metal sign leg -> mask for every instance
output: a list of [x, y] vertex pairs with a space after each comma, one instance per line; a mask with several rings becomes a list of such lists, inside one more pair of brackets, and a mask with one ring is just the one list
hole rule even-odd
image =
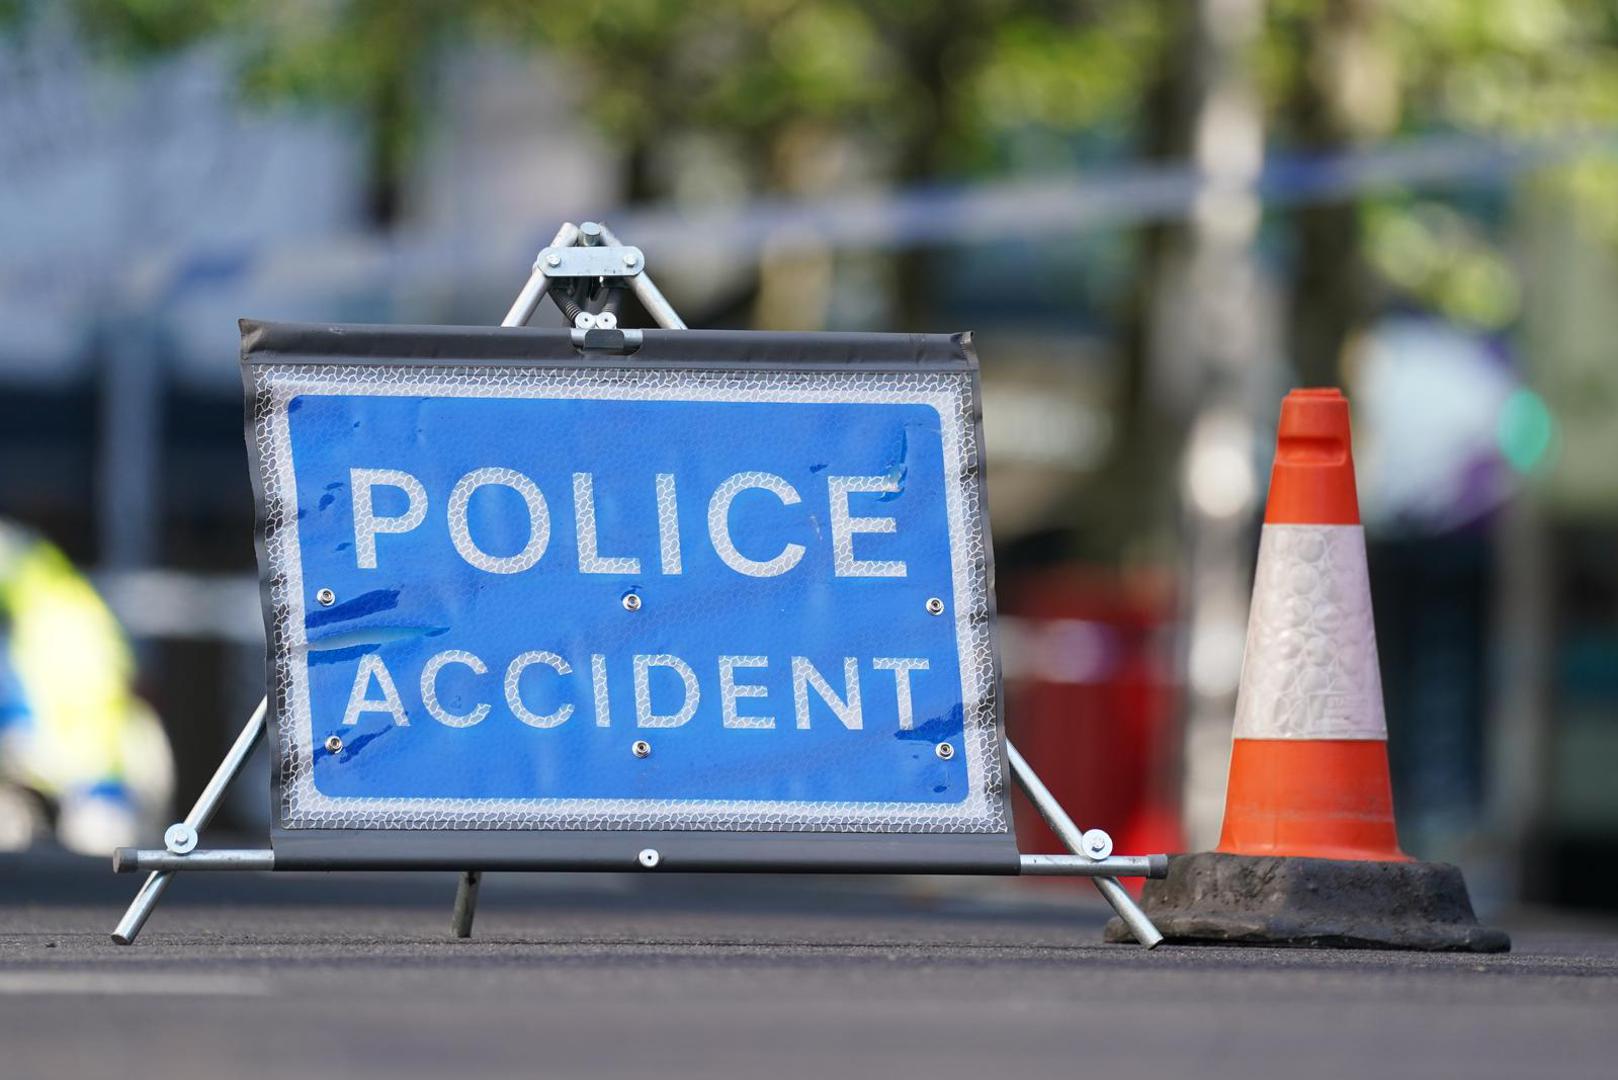
[[[1085, 855], [1081, 839], [1082, 832], [1036, 775], [1023, 757], [1008, 740], [1006, 744], [1007, 756], [1017, 781], [1046, 822], [1074, 855]], [[1114, 877], [1093, 877], [1093, 883], [1134, 935], [1137, 941], [1149, 949], [1155, 948], [1164, 937]]]
[[[183, 822], [170, 828], [165, 835], [165, 843], [171, 852], [181, 856], [195, 848], [197, 836], [212, 819], [224, 794], [252, 753], [266, 729], [267, 698], [261, 701]], [[111, 935], [115, 944], [128, 945], [133, 943], [166, 889], [175, 871], [157, 871], [150, 874]]]
[[452, 918], [451, 929], [456, 938], [465, 939], [470, 937], [475, 914], [482, 873], [482, 871], [470, 870], [463, 873], [459, 882]]
[[[527, 325], [550, 288], [551, 280], [537, 262], [528, 280], [501, 323], [502, 327], [518, 327]], [[565, 223], [556, 234], [550, 247], [571, 247], [579, 240], [580, 229], [571, 223]]]
[[[630, 279], [632, 291], [659, 327], [666, 329], [687, 329], [688, 327], [649, 276], [644, 270]], [[600, 239], [608, 246], [621, 246], [619, 238], [603, 224], [598, 226]]]

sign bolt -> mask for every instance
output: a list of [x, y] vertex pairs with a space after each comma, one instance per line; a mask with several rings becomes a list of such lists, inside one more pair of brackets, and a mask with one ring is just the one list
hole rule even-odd
[[334, 734], [327, 737], [324, 744], [326, 750], [333, 755], [340, 753], [343, 749], [344, 744], [340, 736]]
[[650, 848], [641, 850], [638, 854], [637, 860], [642, 867], [649, 869], [657, 867], [661, 860], [660, 854], [656, 849]]
[[633, 755], [637, 758], [643, 759], [649, 757], [652, 751], [650, 743], [644, 740], [636, 740], [631, 747]]
[[638, 257], [636, 253], [632, 251], [624, 252], [622, 259], [625, 266], [634, 266], [638, 261]]
[[633, 592], [626, 592], [622, 598], [622, 604], [625, 609], [632, 612], [640, 610], [642, 606], [642, 600], [640, 596]]
[[935, 616], [943, 614], [944, 609], [944, 603], [942, 599], [937, 597], [932, 597], [927, 600], [925, 606], [928, 613]]
[[316, 599], [319, 604], [323, 606], [332, 606], [335, 602], [336, 596], [333, 590], [329, 588], [320, 588], [316, 594]]
[[164, 844], [166, 849], [173, 854], [182, 855], [187, 854], [194, 850], [198, 842], [197, 834], [194, 828], [182, 821], [169, 826], [164, 835]]
[[1093, 859], [1100, 860], [1108, 858], [1113, 853], [1113, 841], [1108, 833], [1100, 829], [1085, 830], [1080, 839], [1084, 854]]
[[545, 261], [548, 266], [557, 267], [561, 264], [561, 257], [559, 253], [551, 252], [545, 256]]
[[945, 742], [936, 745], [935, 750], [936, 754], [939, 759], [947, 761], [953, 758], [955, 752], [952, 744]]

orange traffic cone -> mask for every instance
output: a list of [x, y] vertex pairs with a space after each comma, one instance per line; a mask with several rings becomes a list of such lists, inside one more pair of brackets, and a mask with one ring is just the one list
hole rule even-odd
[[1346, 398], [1335, 389], [1294, 391], [1283, 403], [1266, 515], [1261, 537], [1236, 718], [1223, 830], [1217, 851], [1235, 854], [1403, 861], [1395, 830], [1383, 708], [1363, 530], [1360, 524]]
[[[1358, 511], [1347, 400], [1334, 388], [1291, 392], [1282, 404], [1270, 493], [1260, 545], [1236, 717], [1223, 829], [1217, 852], [1171, 857], [1168, 878], [1146, 882], [1142, 905], [1169, 941], [1500, 951], [1510, 948], [1505, 933], [1478, 926], [1461, 873], [1451, 865], [1413, 861], [1398, 848], [1364, 538]], [[1108, 940], [1128, 940], [1127, 928], [1109, 923]]]

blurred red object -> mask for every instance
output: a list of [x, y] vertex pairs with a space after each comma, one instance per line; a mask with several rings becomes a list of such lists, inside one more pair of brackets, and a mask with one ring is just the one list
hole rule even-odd
[[[1168, 579], [1144, 574], [1128, 578], [1070, 564], [1001, 581], [999, 595], [1009, 737], [1081, 828], [1102, 828], [1112, 835], [1119, 855], [1182, 851], [1180, 738], [1169, 640], [1174, 594]], [[1014, 797], [1017, 837], [1024, 853], [1057, 853], [1066, 851], [1020, 791]], [[1124, 883], [1138, 893], [1139, 880]]]

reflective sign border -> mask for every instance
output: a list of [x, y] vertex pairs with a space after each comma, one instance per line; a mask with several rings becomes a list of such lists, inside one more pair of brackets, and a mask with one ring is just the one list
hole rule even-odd
[[[277, 324], [242, 320], [242, 356], [267, 641], [272, 761], [272, 837], [281, 866], [463, 866], [474, 853], [485, 868], [618, 866], [633, 845], [675, 846], [674, 867], [807, 869], [876, 861], [899, 868], [999, 871], [1016, 860], [1005, 781], [1002, 690], [994, 623], [993, 566], [984, 489], [978, 366], [969, 335], [787, 334], [727, 331], [645, 331], [641, 347], [630, 357], [580, 353], [567, 331], [497, 328]], [[972, 792], [964, 803], [940, 807], [909, 804], [654, 800], [332, 799], [314, 788], [302, 653], [304, 609], [285, 404], [299, 393], [492, 395], [595, 396], [681, 400], [881, 400], [931, 404], [939, 409], [952, 482], [947, 492], [956, 594], [967, 599], [956, 619], [966, 703], [964, 734]]]

